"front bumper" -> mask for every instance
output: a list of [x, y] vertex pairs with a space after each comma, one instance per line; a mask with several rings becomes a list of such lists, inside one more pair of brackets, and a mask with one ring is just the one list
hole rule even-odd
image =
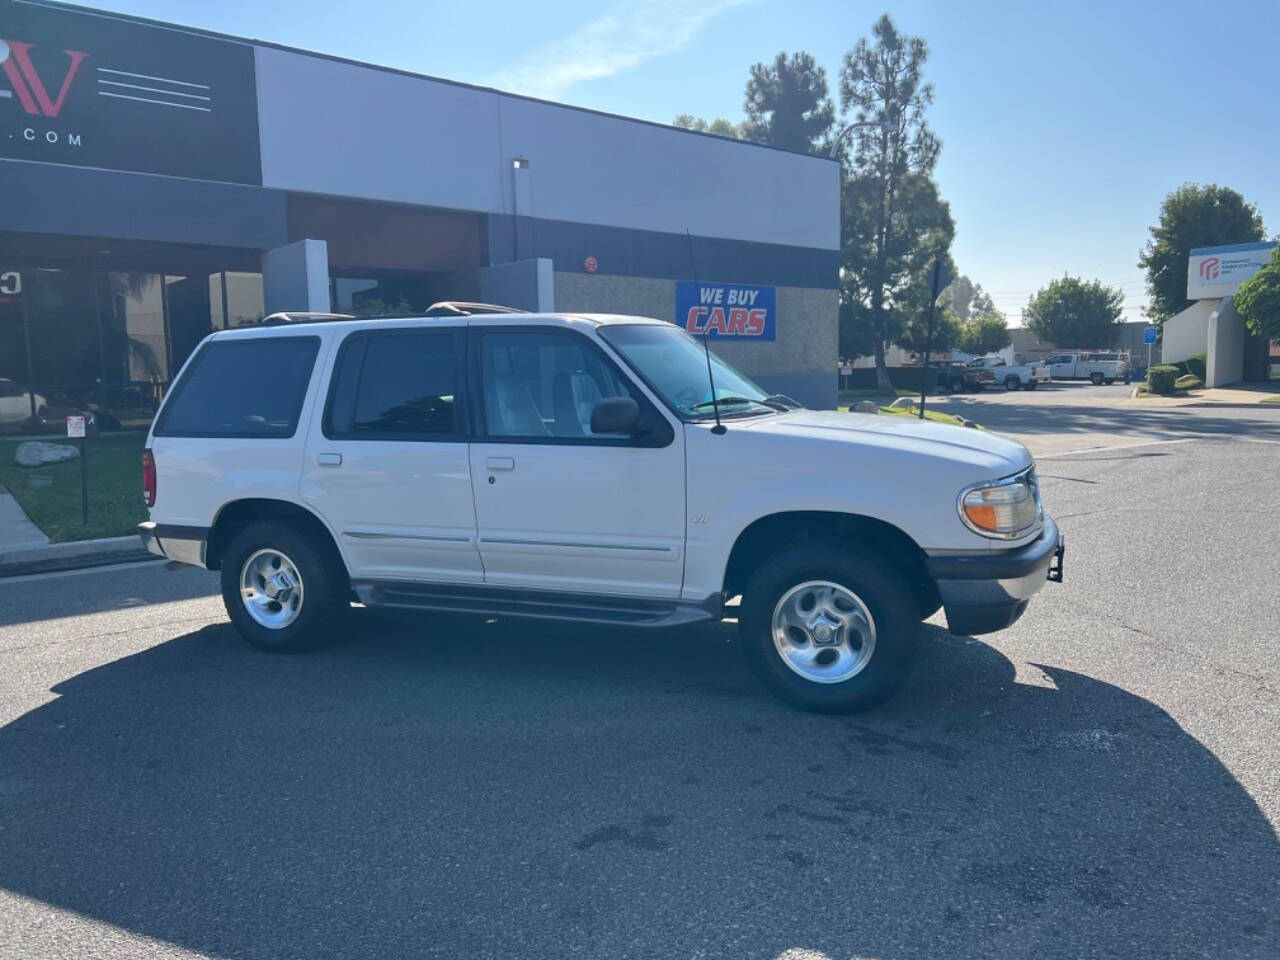
[[137, 530], [143, 545], [152, 554], [182, 563], [204, 567], [207, 548], [208, 528], [200, 527], [159, 524], [149, 521], [138, 525]]
[[1050, 580], [1061, 583], [1065, 545], [1064, 537], [1052, 519], [1046, 516], [1041, 534], [1033, 543], [1007, 551], [979, 554], [932, 556], [927, 558], [927, 566], [937, 585], [951, 634], [974, 635], [994, 632], [1005, 628], [1017, 621], [1025, 610], [1031, 597]]

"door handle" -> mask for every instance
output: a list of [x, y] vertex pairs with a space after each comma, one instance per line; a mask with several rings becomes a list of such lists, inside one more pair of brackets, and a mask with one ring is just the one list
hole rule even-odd
[[507, 471], [514, 470], [515, 465], [514, 458], [508, 457], [487, 457], [487, 468], [492, 471], [503, 470]]
[[317, 457], [317, 463], [321, 466], [340, 466], [342, 463], [342, 455], [337, 453], [320, 453]]

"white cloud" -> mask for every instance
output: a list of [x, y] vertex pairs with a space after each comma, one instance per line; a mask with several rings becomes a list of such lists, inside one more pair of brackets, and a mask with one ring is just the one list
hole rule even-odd
[[649, 60], [681, 50], [691, 42], [703, 26], [722, 13], [752, 0], [663, 0], [617, 8], [563, 37], [544, 43], [510, 65], [487, 78], [486, 84], [516, 93], [555, 100], [578, 83], [611, 76], [637, 66]]

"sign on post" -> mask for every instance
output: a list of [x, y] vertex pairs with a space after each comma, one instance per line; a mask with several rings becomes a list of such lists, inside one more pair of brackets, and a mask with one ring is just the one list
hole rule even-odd
[[692, 334], [719, 338], [773, 342], [776, 338], [776, 288], [772, 286], [686, 281], [678, 281], [676, 289], [676, 323]]
[[1154, 344], [1157, 340], [1157, 328], [1153, 326], [1147, 326], [1144, 331], [1144, 343], [1149, 344]]
[[66, 417], [66, 429], [68, 438], [77, 439], [79, 443], [82, 503], [82, 524], [87, 525], [88, 521], [88, 495], [87, 484], [88, 480], [86, 436], [86, 417], [82, 415], [71, 415]]

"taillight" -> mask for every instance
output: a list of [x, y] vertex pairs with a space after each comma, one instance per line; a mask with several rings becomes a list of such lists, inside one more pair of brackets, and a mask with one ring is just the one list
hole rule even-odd
[[157, 494], [157, 477], [155, 461], [152, 452], [148, 448], [142, 455], [142, 471], [144, 503], [148, 509], [155, 506]]

